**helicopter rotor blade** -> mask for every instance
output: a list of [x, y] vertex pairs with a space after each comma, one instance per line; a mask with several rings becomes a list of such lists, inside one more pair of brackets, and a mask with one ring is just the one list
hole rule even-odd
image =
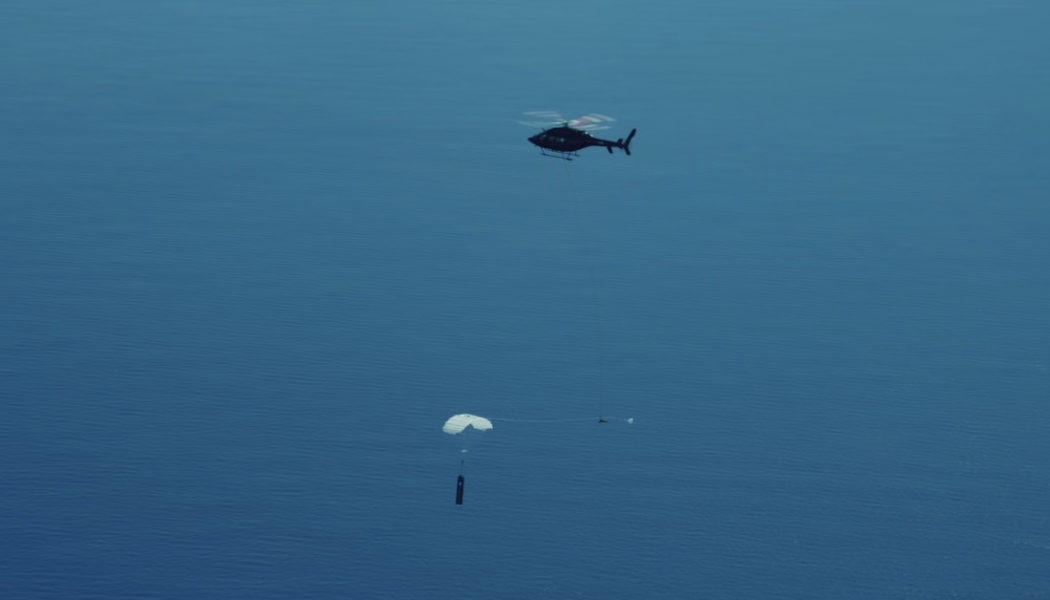
[[607, 125], [602, 125], [604, 123], [616, 121], [616, 119], [602, 114], [593, 113], [579, 117], [568, 122], [568, 126], [575, 129], [586, 130], [598, 130], [611, 128]]
[[592, 131], [610, 128], [605, 123], [616, 121], [613, 117], [596, 113], [589, 114], [573, 119], [566, 119], [556, 111], [547, 110], [543, 111], [531, 111], [523, 113], [531, 120], [519, 121], [520, 124], [532, 127], [547, 128], [561, 126], [566, 126], [579, 130]]
[[527, 121], [519, 121], [520, 124], [532, 127], [548, 128], [562, 125], [568, 121], [556, 111], [546, 110], [542, 111], [529, 111], [522, 114], [531, 119]]

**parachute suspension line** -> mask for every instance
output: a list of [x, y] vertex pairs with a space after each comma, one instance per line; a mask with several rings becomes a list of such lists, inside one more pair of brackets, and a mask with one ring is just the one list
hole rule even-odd
[[[577, 417], [550, 419], [529, 419], [505, 418], [496, 416], [491, 418], [499, 422], [533, 424], [577, 423], [582, 422], [593, 422], [593, 417]], [[634, 417], [603, 416], [606, 421], [616, 421], [630, 424], [634, 424]]]
[[493, 417], [493, 419], [499, 422], [520, 423], [546, 424], [555, 423], [567, 423], [589, 421], [594, 420], [590, 417], [577, 417], [550, 419], [523, 419], [513, 418]]
[[[585, 234], [584, 222], [578, 192], [573, 188], [572, 203], [577, 233], [583, 245], [584, 260], [588, 272], [591, 296], [592, 314], [596, 337], [595, 342], [597, 359], [598, 381], [598, 420], [600, 424], [607, 422], [604, 412], [605, 388], [605, 336], [602, 324], [602, 310], [598, 290], [596, 269], [591, 240]], [[573, 183], [570, 168], [567, 163], [564, 170], [571, 184]]]

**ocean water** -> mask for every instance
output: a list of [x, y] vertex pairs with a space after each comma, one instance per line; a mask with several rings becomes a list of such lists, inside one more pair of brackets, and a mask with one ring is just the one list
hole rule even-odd
[[[608, 2], [126, 1], [15, 0], [0, 7], [0, 407], [0, 597], [11, 598], [671, 599], [677, 598], [1050, 598], [1050, 345], [1049, 70], [1045, 2], [1007, 1]], [[520, 113], [542, 109], [615, 115], [610, 138], [638, 128], [631, 157], [591, 148], [571, 163], [539, 156]], [[494, 430], [448, 437], [440, 424], [459, 411], [491, 417]], [[465, 503], [454, 505], [455, 478], [466, 476]]]

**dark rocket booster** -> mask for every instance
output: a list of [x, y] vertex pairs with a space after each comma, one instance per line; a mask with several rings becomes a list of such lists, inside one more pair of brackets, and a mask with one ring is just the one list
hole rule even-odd
[[463, 474], [459, 475], [457, 480], [456, 497], [456, 504], [462, 506], [463, 502], [464, 485], [465, 481]]

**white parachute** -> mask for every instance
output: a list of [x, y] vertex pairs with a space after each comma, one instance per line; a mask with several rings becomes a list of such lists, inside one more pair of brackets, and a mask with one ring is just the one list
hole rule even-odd
[[445, 422], [442, 429], [445, 433], [454, 435], [462, 433], [466, 428], [473, 428], [482, 431], [493, 429], [493, 425], [489, 419], [471, 414], [464, 413], [454, 415]]

